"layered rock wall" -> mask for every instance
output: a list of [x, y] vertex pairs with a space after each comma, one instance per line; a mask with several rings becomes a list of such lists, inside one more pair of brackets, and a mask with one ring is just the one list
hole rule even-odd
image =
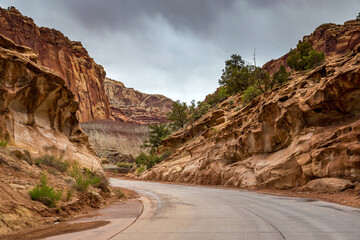
[[99, 157], [107, 159], [110, 163], [125, 162], [133, 162], [138, 155], [142, 152], [147, 152], [150, 150], [141, 148], [144, 141], [148, 136], [148, 128], [146, 125], [133, 123], [126, 123], [118, 121], [104, 120], [89, 122], [80, 124], [82, 128], [89, 137], [91, 145]]
[[61, 155], [66, 159], [78, 160], [83, 166], [99, 170], [101, 166], [97, 157], [90, 147], [87, 137], [80, 127], [76, 114], [79, 107], [71, 90], [65, 85], [65, 81], [51, 70], [36, 63], [37, 56], [30, 48], [17, 45], [12, 40], [0, 35], [0, 139], [8, 141], [10, 145], [22, 148], [37, 156], [48, 154], [57, 156]]
[[55, 71], [64, 80], [66, 85], [74, 94], [75, 100], [79, 102], [79, 108], [78, 117], [81, 122], [90, 121], [100, 119], [108, 119], [110, 116], [110, 109], [109, 102], [105, 93], [104, 88], [105, 71], [102, 66], [98, 65], [88, 54], [85, 48], [78, 42], [71, 41], [59, 31], [43, 27], [38, 27], [31, 18], [23, 16], [19, 11], [12, 7], [8, 10], [0, 8], [0, 33], [9, 38], [19, 45], [24, 45], [34, 50], [38, 56], [38, 63]]
[[113, 118], [120, 121], [125, 122], [129, 122], [143, 124], [152, 123], [167, 122], [167, 118], [166, 114], [171, 110], [173, 102], [172, 100], [162, 95], [156, 94], [148, 94], [140, 92], [131, 88], [127, 88], [123, 83], [109, 79], [105, 79], [105, 90], [110, 102], [112, 112], [111, 113]]

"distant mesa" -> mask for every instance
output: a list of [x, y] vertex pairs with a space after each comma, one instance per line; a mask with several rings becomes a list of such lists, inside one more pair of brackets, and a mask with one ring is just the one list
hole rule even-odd
[[121, 82], [106, 78], [105, 81], [105, 91], [110, 101], [111, 115], [114, 119], [119, 121], [143, 124], [156, 123], [163, 123], [167, 122], [167, 113], [172, 109], [173, 100], [162, 95], [156, 94], [149, 94], [143, 93], [132, 88], [128, 88]]

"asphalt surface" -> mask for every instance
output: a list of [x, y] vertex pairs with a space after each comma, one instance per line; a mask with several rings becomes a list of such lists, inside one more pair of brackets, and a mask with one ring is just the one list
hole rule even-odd
[[142, 240], [180, 239], [185, 240], [192, 239], [199, 240], [212, 239], [217, 240], [224, 239], [228, 240], [235, 239], [263, 239], [268, 240], [277, 239], [290, 239], [309, 240], [313, 239], [340, 240], [345, 239], [360, 240], [360, 209], [353, 208], [335, 204], [307, 199], [292, 198], [268, 195], [239, 190], [234, 190], [206, 187], [189, 186], [137, 181], [130, 181], [115, 179], [111, 179], [111, 185], [132, 189], [139, 193], [144, 206], [142, 215], [133, 223], [123, 230], [118, 229], [119, 233], [109, 239], [116, 240], [120, 239], [127, 240], [137, 239]]

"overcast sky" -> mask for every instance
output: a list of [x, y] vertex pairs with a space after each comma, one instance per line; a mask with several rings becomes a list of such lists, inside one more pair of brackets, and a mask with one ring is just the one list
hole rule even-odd
[[81, 41], [95, 61], [104, 66], [108, 77], [121, 81], [127, 86], [148, 93], [159, 93], [171, 98], [189, 102], [193, 99], [201, 100], [218, 87], [218, 83], [225, 60], [235, 53], [241, 55], [246, 61], [252, 61], [255, 48], [257, 65], [262, 65], [268, 61], [280, 57], [296, 46], [298, 40], [309, 34], [320, 24], [331, 22], [341, 24], [345, 21], [355, 18], [360, 10], [360, 0], [104, 0], [1, 0], [0, 7], [14, 6], [27, 16], [33, 18], [37, 25], [58, 29], [72, 40]]

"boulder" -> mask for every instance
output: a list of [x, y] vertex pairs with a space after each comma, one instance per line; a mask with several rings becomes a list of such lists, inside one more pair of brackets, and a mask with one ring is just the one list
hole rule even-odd
[[302, 189], [302, 190], [307, 191], [322, 191], [333, 192], [346, 190], [346, 189], [354, 187], [354, 184], [350, 181], [345, 179], [335, 178], [323, 178], [319, 179], [316, 179], [311, 181], [305, 185]]

